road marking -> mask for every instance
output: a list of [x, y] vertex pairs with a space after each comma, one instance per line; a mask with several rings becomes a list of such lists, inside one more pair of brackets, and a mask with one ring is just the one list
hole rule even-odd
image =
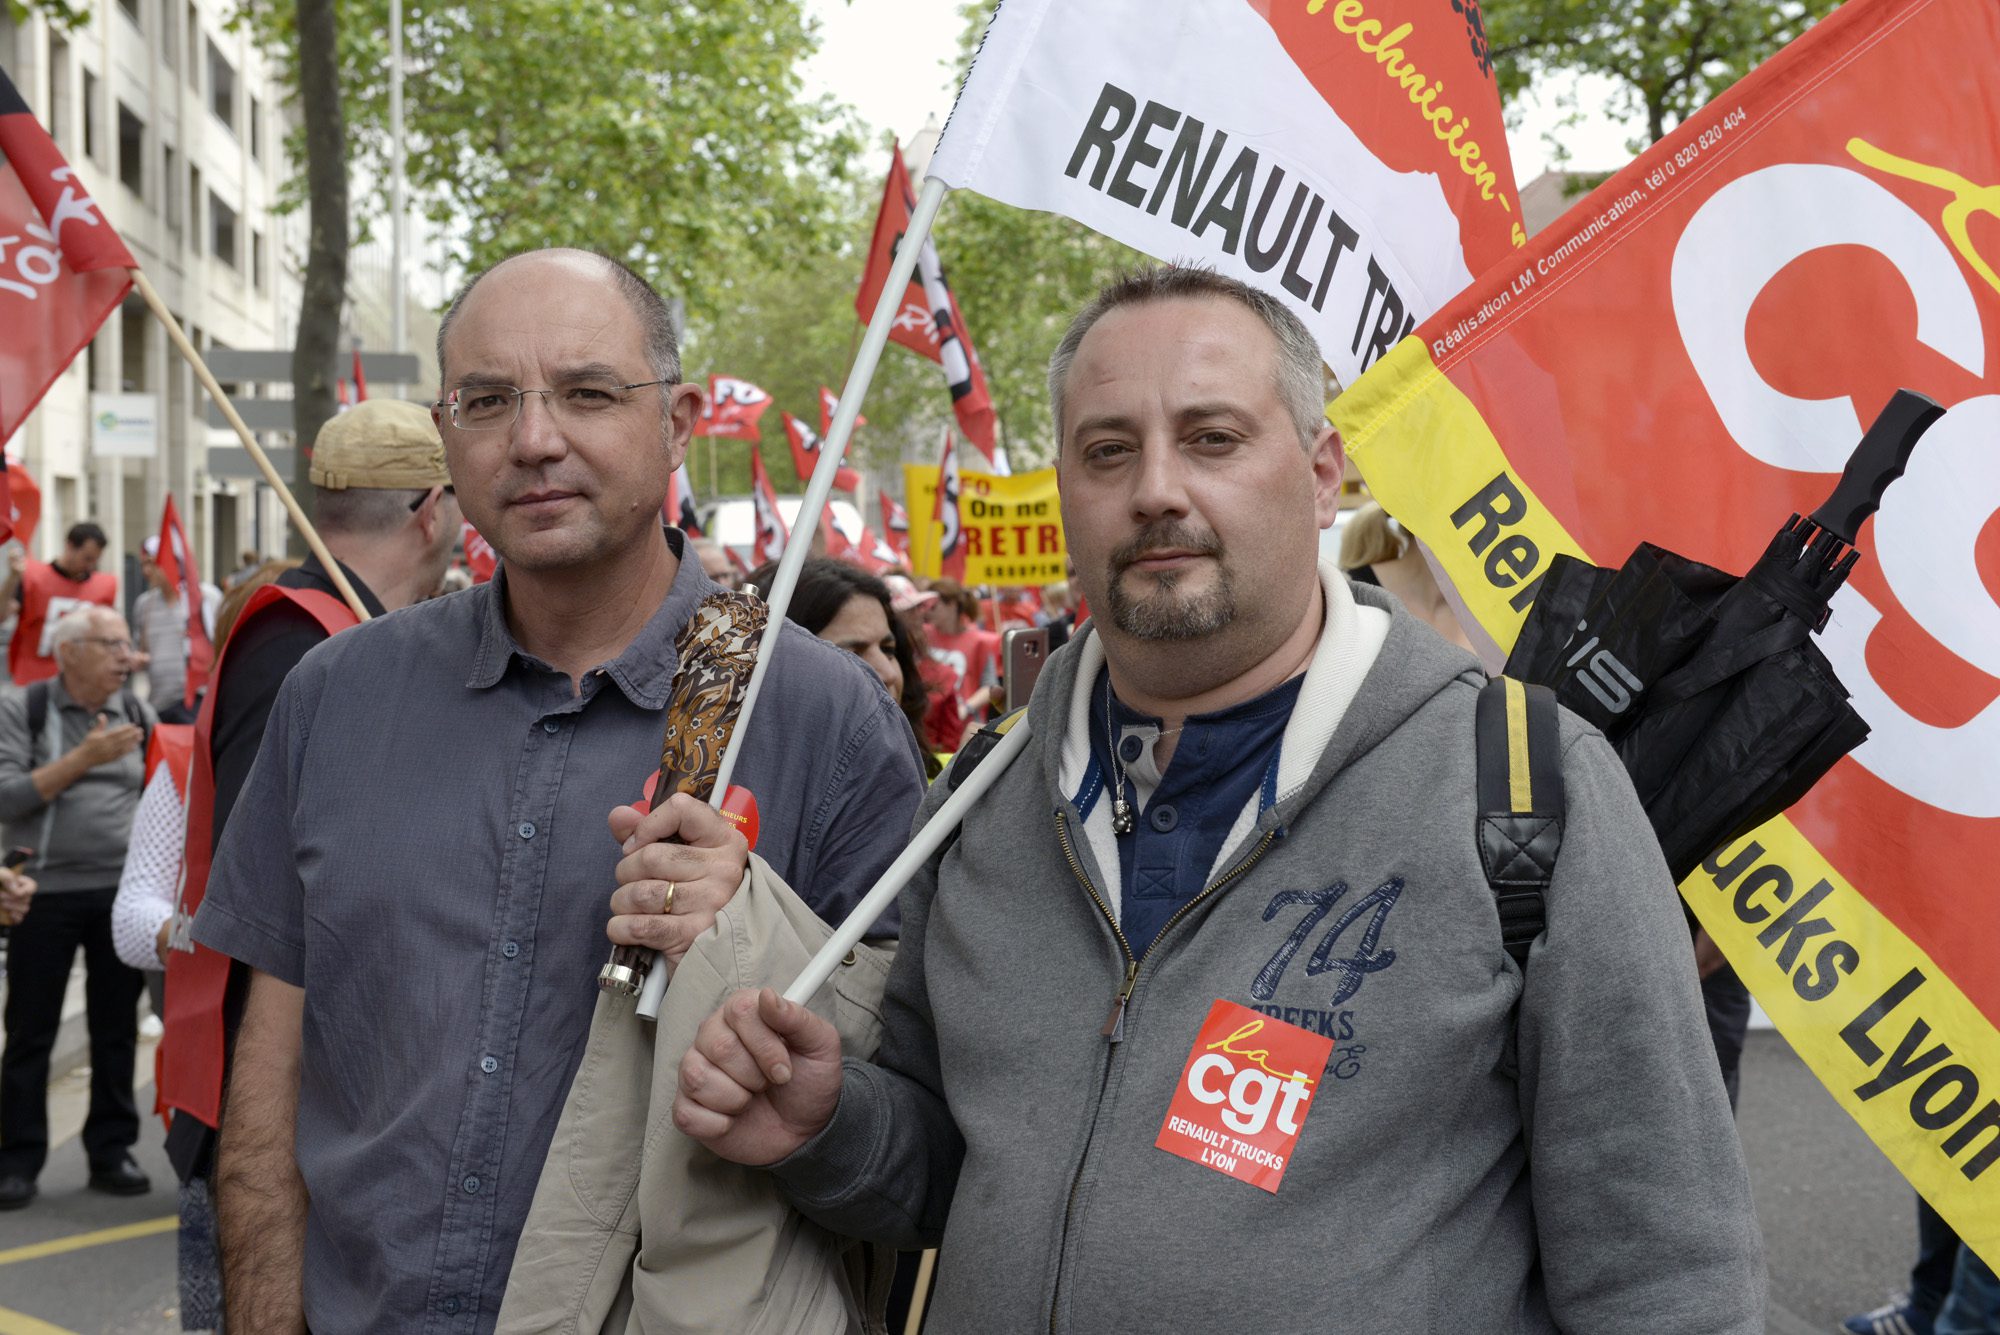
[[[18, 1247], [0, 1252], [0, 1267], [102, 1245], [174, 1231], [178, 1225], [178, 1216], [165, 1216], [153, 1219]], [[9, 1335], [10, 1329], [0, 1316], [0, 1335]], [[38, 1328], [22, 1327], [25, 1331]]]
[[25, 1314], [0, 1307], [0, 1335], [76, 1335], [76, 1333]]

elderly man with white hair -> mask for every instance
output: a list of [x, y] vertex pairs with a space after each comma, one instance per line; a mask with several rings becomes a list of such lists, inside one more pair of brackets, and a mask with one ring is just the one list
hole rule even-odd
[[125, 620], [111, 608], [92, 606], [65, 614], [51, 633], [58, 676], [0, 696], [0, 812], [7, 847], [33, 849], [25, 868], [39, 885], [30, 909], [13, 928], [7, 960], [6, 1047], [0, 1058], [0, 1209], [18, 1209], [32, 1201], [48, 1149], [46, 1090], [63, 997], [78, 948], [84, 952], [92, 1077], [89, 1109], [82, 1135], [93, 1189], [119, 1195], [143, 1195], [152, 1186], [129, 1153], [140, 1128], [133, 1093], [137, 1001], [143, 976], [117, 959], [112, 940], [111, 909], [143, 781], [145, 741], [158, 718], [128, 687], [135, 649]]

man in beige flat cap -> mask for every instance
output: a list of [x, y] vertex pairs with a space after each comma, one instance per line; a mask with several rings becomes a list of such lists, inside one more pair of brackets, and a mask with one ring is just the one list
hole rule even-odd
[[[183, 1185], [183, 1211], [207, 1216], [207, 1226], [183, 1231], [183, 1246], [200, 1246], [206, 1255], [182, 1258], [183, 1311], [219, 1325], [215, 1231], [209, 1204], [225, 1030], [233, 1027], [242, 1003], [242, 969], [189, 939], [186, 926], [204, 895], [211, 855], [256, 757], [279, 686], [310, 650], [356, 621], [318, 557], [278, 576], [270, 593], [259, 589], [220, 644], [213, 707], [202, 711], [190, 786], [186, 885], [173, 928], [161, 1090], [173, 1113], [167, 1147]], [[370, 399], [328, 421], [316, 439], [311, 470], [315, 527], [371, 615], [378, 616], [437, 594], [462, 524], [440, 437], [427, 409], [404, 400]]]

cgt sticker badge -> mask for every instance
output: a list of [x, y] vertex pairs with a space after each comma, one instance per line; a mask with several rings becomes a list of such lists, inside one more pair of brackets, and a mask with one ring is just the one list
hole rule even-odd
[[1272, 1193], [1278, 1190], [1332, 1052], [1332, 1040], [1220, 998], [1214, 1002], [1197, 1035], [1155, 1146]]

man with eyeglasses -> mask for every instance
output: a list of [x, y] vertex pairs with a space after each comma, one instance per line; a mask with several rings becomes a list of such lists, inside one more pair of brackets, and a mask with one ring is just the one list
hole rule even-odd
[[[637, 274], [598, 254], [553, 249], [516, 256], [471, 280], [440, 324], [438, 422], [460, 505], [502, 559], [494, 580], [341, 635], [308, 658], [284, 685], [193, 929], [197, 939], [254, 969], [232, 1068], [216, 1183], [230, 1329], [491, 1331], [537, 1179], [591, 1026], [598, 970], [613, 942], [658, 948], [670, 969], [736, 890], [748, 858], [744, 835], [685, 795], [643, 815], [633, 805], [659, 761], [680, 633], [700, 602], [718, 592], [682, 533], [660, 523], [670, 475], [686, 452], [702, 393], [684, 382], [668, 306]], [[759, 852], [829, 921], [840, 920], [900, 850], [921, 793], [920, 753], [899, 709], [858, 658], [789, 626], [768, 669], [734, 779], [756, 802]]]
[[84, 953], [91, 1071], [90, 1104], [81, 1139], [90, 1167], [89, 1187], [116, 1195], [144, 1195], [152, 1186], [129, 1153], [140, 1129], [133, 1093], [137, 1003], [144, 976], [118, 960], [112, 940], [111, 910], [143, 781], [145, 739], [158, 719], [126, 686], [136, 655], [125, 620], [111, 608], [91, 606], [70, 611], [57, 621], [50, 635], [57, 676], [0, 697], [0, 821], [5, 821], [4, 845], [35, 850], [25, 869], [39, 885], [31, 907], [12, 931], [7, 960], [6, 1047], [0, 1058], [0, 1209], [19, 1209], [33, 1200], [49, 1147], [46, 1102], [49, 1068], [68, 980], [78, 949]]
[[[187, 797], [189, 833], [178, 913], [170, 925], [167, 997], [159, 1085], [162, 1102], [172, 1113], [166, 1148], [181, 1185], [181, 1310], [191, 1326], [220, 1325], [211, 1184], [227, 1044], [240, 1015], [248, 975], [226, 956], [194, 945], [185, 921], [201, 904], [215, 848], [252, 768], [283, 679], [313, 648], [357, 623], [326, 569], [315, 556], [276, 577], [272, 592], [255, 594], [229, 629], [197, 729]], [[331, 418], [316, 436], [311, 469], [315, 527], [372, 617], [436, 595], [461, 526], [439, 435], [424, 406], [375, 397]]]

